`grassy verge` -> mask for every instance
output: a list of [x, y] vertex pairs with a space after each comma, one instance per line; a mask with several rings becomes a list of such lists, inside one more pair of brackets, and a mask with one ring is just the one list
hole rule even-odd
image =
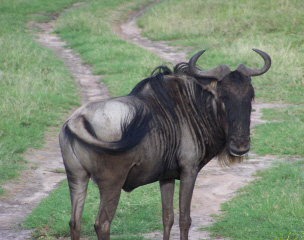
[[[81, 6], [67, 12], [56, 21], [55, 28], [62, 38], [68, 42], [69, 47], [80, 53], [85, 62], [93, 66], [94, 73], [104, 75], [103, 80], [108, 86], [112, 96], [123, 95], [129, 93], [136, 83], [149, 75], [154, 68], [163, 62], [153, 54], [120, 39], [110, 31], [110, 25], [113, 24], [115, 17], [120, 17], [139, 6], [144, 4], [149, 1], [143, 0], [134, 0], [96, 1], [92, 0]], [[160, 210], [161, 206], [159, 188], [157, 183], [142, 187], [129, 194], [123, 193], [110, 231], [114, 235], [113, 239], [142, 239], [139, 234], [161, 229], [161, 214]], [[65, 181], [59, 189], [54, 191], [48, 198], [44, 200], [34, 212], [26, 219], [25, 227], [30, 228], [35, 228], [34, 237], [50, 239], [69, 235], [70, 202], [67, 185]], [[99, 196], [97, 188], [94, 185], [90, 184], [83, 217], [82, 236], [86, 238], [95, 239], [95, 232], [93, 226], [97, 214], [99, 202]]]
[[[75, 84], [61, 62], [49, 51], [43, 48], [33, 40], [33, 38], [26, 30], [26, 23], [35, 18], [36, 13], [41, 12], [46, 12], [50, 13], [58, 11], [76, 1], [73, 0], [65, 0], [43, 1], [35, 0], [31, 1], [11, 0], [2, 0], [0, 6], [0, 119], [0, 186], [6, 181], [18, 175], [19, 170], [24, 169], [26, 164], [21, 154], [26, 151], [29, 147], [39, 147], [43, 141], [44, 132], [47, 126], [54, 126], [58, 124], [62, 114], [68, 110], [72, 105], [78, 104], [78, 97], [76, 91]], [[0, 188], [0, 194], [4, 190]]]

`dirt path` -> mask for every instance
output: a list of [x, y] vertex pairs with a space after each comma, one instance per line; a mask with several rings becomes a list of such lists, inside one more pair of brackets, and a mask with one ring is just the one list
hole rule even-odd
[[136, 21], [139, 17], [145, 13], [148, 8], [154, 5], [163, 1], [164, 0], [158, 0], [154, 2], [154, 3], [144, 7], [137, 11], [132, 14], [127, 22], [114, 27], [114, 31], [121, 37], [125, 40], [129, 41], [137, 45], [154, 53], [159, 56], [167, 62], [171, 63], [176, 64], [180, 62], [186, 61], [187, 53], [184, 48], [180, 51], [179, 48], [173, 46], [169, 46], [167, 41], [152, 41], [145, 37], [141, 36], [141, 29], [137, 27]]
[[[267, 156], [261, 157], [251, 153], [248, 160], [241, 164], [225, 168], [219, 166], [216, 160], [213, 160], [202, 169], [197, 179], [192, 202], [192, 209], [191, 213], [192, 221], [192, 225], [190, 231], [190, 240], [211, 239], [208, 232], [199, 230], [199, 228], [210, 225], [213, 221], [211, 214], [218, 214], [220, 209], [220, 205], [233, 197], [238, 189], [244, 186], [254, 179], [252, 175], [258, 171], [266, 168], [270, 166], [271, 162], [278, 160], [275, 156]], [[161, 2], [156, 0], [156, 2], [139, 10], [131, 15], [126, 23], [123, 23], [119, 26], [114, 27], [114, 31], [124, 39], [148, 50], [158, 55], [166, 61], [173, 63], [177, 63], [182, 61], [186, 61], [187, 50], [182, 51], [175, 47], [168, 46], [166, 42], [162, 41], [153, 41], [141, 36], [141, 31], [137, 26], [136, 22], [137, 18], [144, 14], [146, 10], [154, 4]], [[261, 108], [277, 108], [282, 106], [275, 104], [256, 103], [252, 107], [256, 110], [252, 113], [251, 128], [267, 121], [261, 120]], [[178, 213], [175, 218], [175, 223], [173, 227], [170, 240], [179, 240]], [[156, 232], [146, 235], [147, 238], [155, 240], [162, 240], [162, 233]]]
[[[6, 192], [5, 196], [0, 199], [0, 240], [19, 239], [30, 239], [31, 230], [21, 230], [18, 226], [27, 215], [38, 205], [40, 201], [48, 195], [50, 191], [57, 187], [60, 181], [65, 179], [66, 175], [61, 171], [57, 171], [63, 169], [62, 159], [58, 142], [58, 129], [54, 129], [50, 128], [47, 133], [45, 139], [45, 144], [43, 148], [38, 150], [34, 149], [29, 150], [25, 155], [25, 159], [29, 162], [29, 169], [21, 173], [21, 176], [17, 179], [4, 185]], [[66, 43], [61, 40], [56, 34], [52, 34], [53, 30], [53, 21], [39, 24], [33, 23], [28, 24], [30, 28], [37, 27], [42, 30], [39, 34], [35, 33], [37, 41], [44, 46], [52, 50], [66, 65], [71, 74], [75, 79], [79, 86], [82, 103], [108, 98], [108, 91], [104, 84], [100, 84], [100, 76], [93, 75], [90, 67], [83, 64], [79, 56], [70, 49], [65, 48]], [[52, 17], [56, 20], [56, 15]]]

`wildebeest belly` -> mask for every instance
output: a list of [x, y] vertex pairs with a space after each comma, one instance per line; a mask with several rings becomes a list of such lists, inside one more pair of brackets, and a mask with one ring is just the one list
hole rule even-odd
[[123, 186], [123, 190], [129, 192], [138, 187], [144, 185], [151, 183], [152, 183], [158, 180], [158, 175], [159, 175], [157, 171], [145, 172], [147, 171], [141, 171], [139, 167], [134, 166], [130, 171], [125, 182]]
[[179, 174], [178, 168], [176, 168], [165, 171], [163, 165], [161, 161], [155, 161], [151, 164], [148, 164], [152, 162], [146, 161], [141, 165], [134, 165], [130, 171], [123, 186], [123, 190], [129, 192], [138, 187], [144, 185], [155, 182], [160, 180], [175, 179], [179, 179]]

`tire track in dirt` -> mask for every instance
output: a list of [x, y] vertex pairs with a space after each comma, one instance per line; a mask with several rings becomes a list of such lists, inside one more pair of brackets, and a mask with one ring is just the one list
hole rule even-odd
[[[25, 218], [39, 203], [39, 202], [49, 194], [51, 190], [55, 189], [62, 180], [66, 178], [66, 174], [57, 170], [64, 169], [58, 141], [58, 129], [50, 128], [47, 132], [45, 138], [45, 143], [42, 149], [29, 149], [24, 156], [29, 163], [29, 169], [20, 173], [20, 177], [10, 182], [6, 183], [3, 187], [6, 191], [5, 195], [0, 197], [0, 239], [4, 240], [15, 239], [13, 240], [24, 239], [31, 239], [31, 230], [20, 229], [20, 225]], [[70, 73], [78, 84], [82, 102], [83, 104], [91, 101], [95, 101], [105, 99], [109, 97], [108, 91], [104, 83], [100, 83], [101, 76], [92, 75], [92, 69], [87, 65], [82, 64], [82, 61], [78, 54], [74, 53], [71, 49], [65, 48], [66, 43], [59, 38], [58, 35], [52, 33], [54, 28], [54, 21], [58, 16], [54, 15], [52, 21], [44, 23], [29, 23], [29, 29], [37, 28], [41, 30], [39, 33], [35, 32], [37, 42], [50, 49], [64, 62]], [[72, 7], [73, 8], [82, 4], [74, 4]]]
[[147, 9], [154, 5], [163, 1], [164, 0], [158, 0], [153, 3], [143, 7], [137, 11], [130, 14], [129, 20], [125, 23], [114, 26], [113, 30], [123, 39], [133, 43], [136, 45], [148, 50], [159, 56], [167, 62], [171, 63], [176, 64], [180, 62], [186, 61], [187, 53], [184, 47], [182, 51], [178, 48], [173, 46], [169, 46], [167, 41], [151, 41], [150, 39], [146, 38], [141, 35], [141, 29], [137, 27], [136, 20], [147, 11]]
[[[212, 224], [214, 220], [210, 215], [219, 213], [221, 204], [229, 200], [236, 195], [236, 191], [256, 178], [253, 174], [270, 166], [272, 162], [281, 160], [274, 156], [258, 156], [253, 153], [249, 153], [249, 159], [240, 164], [229, 167], [221, 167], [214, 158], [200, 172], [197, 179], [193, 195], [191, 214], [192, 224], [189, 235], [190, 240], [210, 239], [209, 232], [198, 229]], [[174, 64], [184, 61], [186, 61], [187, 49], [183, 51], [176, 47], [168, 46], [168, 42], [162, 41], [153, 41], [141, 36], [141, 30], [137, 26], [136, 21], [142, 15], [153, 5], [162, 2], [159, 0], [151, 4], [142, 8], [138, 11], [130, 14], [129, 19], [126, 23], [120, 23], [112, 29], [122, 38], [154, 53], [165, 60]], [[254, 111], [251, 117], [251, 128], [259, 124], [267, 122], [261, 119], [262, 114], [261, 110], [264, 108], [279, 108], [283, 106], [279, 104], [268, 104], [255, 102], [253, 105]], [[175, 240], [179, 240], [178, 212], [175, 217], [175, 222], [172, 230], [170, 239]], [[147, 239], [162, 240], [162, 233], [158, 232], [144, 235]]]

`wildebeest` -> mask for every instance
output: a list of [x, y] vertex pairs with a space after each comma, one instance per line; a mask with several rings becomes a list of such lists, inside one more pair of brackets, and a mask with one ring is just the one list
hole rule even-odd
[[72, 210], [70, 223], [71, 239], [80, 239], [80, 231], [81, 219], [89, 178], [93, 179], [100, 191], [100, 206], [94, 227], [98, 238], [104, 240], [110, 239], [110, 227], [120, 196], [121, 190], [130, 191], [140, 186], [154, 182], [159, 181], [160, 185], [162, 201], [164, 233], [163, 239], [168, 240], [174, 219], [173, 206], [173, 196], [175, 179], [180, 179], [179, 213], [180, 239], [187, 240], [191, 222], [190, 213], [191, 200], [195, 181], [199, 171], [213, 158], [217, 156], [219, 160], [227, 164], [242, 161], [244, 155], [248, 153], [250, 146], [250, 117], [254, 92], [250, 77], [264, 74], [271, 67], [271, 59], [267, 53], [253, 48], [264, 60], [264, 65], [262, 69], [252, 69], [240, 64], [235, 71], [231, 71], [227, 65], [221, 65], [215, 69], [203, 71], [196, 66], [196, 61], [205, 51], [199, 52], [192, 57], [188, 63], [181, 63], [176, 65], [173, 72], [167, 67], [159, 67], [155, 73], [148, 78], [138, 83], [132, 91], [126, 96], [90, 103], [78, 109], [68, 120], [64, 125], [60, 134], [60, 145], [66, 170], [70, 191]]

